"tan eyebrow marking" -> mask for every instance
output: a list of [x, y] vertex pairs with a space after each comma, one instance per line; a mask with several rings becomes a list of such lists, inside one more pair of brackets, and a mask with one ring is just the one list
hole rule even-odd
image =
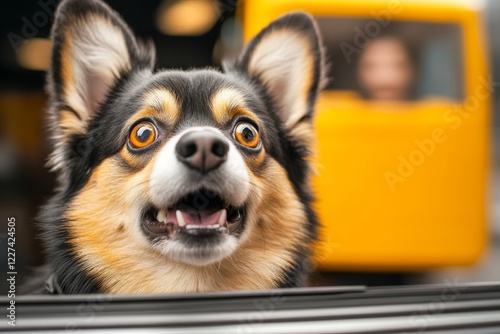
[[164, 88], [158, 88], [148, 92], [144, 97], [143, 108], [142, 110], [138, 112], [135, 116], [155, 116], [160, 118], [172, 125], [176, 123], [180, 116], [180, 107], [177, 99], [175, 95], [170, 91]]
[[248, 110], [246, 106], [245, 99], [242, 93], [232, 88], [224, 88], [215, 93], [212, 97], [210, 104], [212, 113], [217, 123], [222, 124], [226, 123], [230, 120], [237, 115], [245, 115], [253, 119], [253, 120], [258, 121], [258, 117], [253, 113]]

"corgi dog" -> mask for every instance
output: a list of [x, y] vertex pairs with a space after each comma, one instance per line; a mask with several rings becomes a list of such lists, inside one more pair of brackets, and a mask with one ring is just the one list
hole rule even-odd
[[266, 289], [305, 285], [310, 265], [311, 248], [316, 236], [317, 222], [310, 183], [314, 158], [314, 124], [315, 104], [324, 80], [323, 52], [316, 24], [308, 14], [296, 12], [278, 18], [251, 40], [237, 58], [223, 62], [222, 69], [176, 70], [156, 70], [153, 44], [137, 39], [120, 16], [100, 0], [63, 0], [57, 10], [51, 35], [53, 46], [47, 85], [49, 96], [49, 129], [54, 148], [48, 163], [58, 177], [56, 193], [39, 215], [48, 260], [45, 292], [64, 294], [102, 293], [119, 294], [151, 294]]

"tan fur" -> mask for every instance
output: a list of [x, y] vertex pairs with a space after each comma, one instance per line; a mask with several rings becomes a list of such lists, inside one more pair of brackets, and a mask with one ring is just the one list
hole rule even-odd
[[[316, 41], [306, 15], [297, 13], [290, 23], [302, 20], [295, 30], [285, 20], [268, 30], [232, 64], [227, 82], [209, 71], [185, 75], [190, 80], [204, 79], [176, 94], [163, 86], [163, 76], [154, 70], [153, 45], [137, 41], [120, 17], [98, 2], [77, 5], [69, 1], [62, 4], [56, 15], [53, 31], [55, 66], [49, 73], [55, 147], [50, 163], [60, 178], [60, 195], [64, 197], [64, 212], [61, 218], [58, 197], [48, 207], [47, 214], [56, 215], [65, 239], [53, 244], [68, 243], [68, 248], [53, 254], [78, 263], [79, 268], [72, 267], [80, 280], [91, 284], [81, 289], [69, 281], [68, 292], [97, 290], [113, 294], [179, 293], [278, 288], [281, 284], [299, 285], [306, 273], [293, 270], [308, 263], [312, 237], [309, 200], [302, 202], [289, 176], [301, 172], [286, 169], [265, 151], [273, 149], [277, 156], [291, 152], [310, 161], [314, 155], [312, 151], [301, 154], [314, 144], [313, 127], [308, 116], [311, 88], [315, 83]], [[263, 137], [279, 135], [285, 137], [270, 146], [264, 145], [243, 149], [240, 144], [250, 139], [238, 136], [232, 141], [235, 117], [250, 118]], [[152, 145], [146, 148], [136, 142], [133, 150], [125, 140], [138, 123], [147, 120], [155, 124], [159, 132], [153, 145], [149, 139], [141, 143]], [[270, 111], [281, 119], [268, 125], [281, 127], [277, 133], [264, 126], [268, 119], [259, 118], [262, 112], [248, 107], [256, 103], [268, 104], [268, 100], [256, 102], [261, 88], [265, 88], [278, 107]], [[193, 98], [193, 86], [204, 85], [192, 105], [206, 104], [215, 123], [205, 115], [198, 123], [191, 115], [183, 115], [181, 100]], [[224, 228], [212, 223], [216, 212], [230, 224], [243, 223], [243, 229], [230, 225], [233, 235], [213, 235], [213, 244], [197, 244], [196, 233], [209, 233], [190, 229], [211, 229], [210, 233], [218, 233]], [[207, 191], [225, 192], [205, 207], [194, 203], [184, 212], [183, 205]], [[169, 241], [165, 239], [172, 234], [170, 216], [177, 208], [178, 229], [192, 236]], [[265, 87], [252, 87], [250, 91], [240, 90], [234, 82], [240, 76], [259, 80]], [[217, 158], [215, 165], [188, 154], [193, 148], [205, 159], [209, 148]], [[141, 79], [140, 87], [154, 87], [138, 98], [135, 86], [127, 97], [124, 91]], [[205, 130], [213, 137], [212, 146], [196, 147]], [[184, 213], [192, 216], [196, 211], [203, 226], [191, 226]], [[224, 87], [205, 100], [204, 95], [220, 84]], [[115, 109], [111, 115], [102, 115], [115, 105], [124, 105], [126, 110]], [[222, 136], [228, 136], [227, 150], [217, 141]], [[67, 267], [54, 263], [56, 276]], [[120, 122], [110, 122], [108, 117], [121, 117]], [[307, 185], [300, 184], [300, 193], [307, 192]], [[191, 139], [187, 136], [190, 126], [195, 133]], [[297, 142], [297, 147], [290, 147], [289, 140]], [[83, 159], [76, 163], [80, 153], [84, 153]], [[168, 233], [153, 228], [162, 226]], [[88, 130], [90, 120], [96, 127]], [[102, 145], [102, 151], [90, 145]], [[79, 171], [84, 179], [74, 177]], [[102, 144], [94, 140], [111, 140]], [[197, 167], [195, 159], [205, 165]], [[104, 136], [101, 131], [111, 131]]]
[[63, 46], [61, 49], [61, 70], [60, 68], [61, 79], [64, 84], [65, 88], [68, 86], [74, 86], [72, 66], [71, 59], [71, 55], [72, 43], [71, 34], [65, 33], [64, 35]]
[[81, 96], [79, 96], [78, 82], [75, 77], [75, 71], [73, 58], [74, 46], [74, 42], [72, 38], [73, 34], [68, 30], [64, 35], [64, 46], [61, 50], [61, 71], [65, 101], [76, 112], [78, 121], [82, 123], [82, 126], [86, 126], [90, 116]]
[[[228, 122], [236, 116], [245, 116], [251, 119], [259, 125], [261, 122], [259, 118], [252, 112], [246, 109], [246, 106], [243, 94], [235, 89], [231, 88], [225, 88], [215, 92], [210, 102], [212, 115], [217, 123], [224, 124]], [[247, 158], [247, 162], [250, 168], [254, 171], [263, 161], [266, 154], [264, 147], [256, 156]]]
[[243, 243], [231, 256], [218, 263], [204, 267], [199, 267], [173, 262], [152, 248], [139, 229], [140, 219], [138, 210], [148, 199], [148, 177], [153, 162], [149, 163], [144, 169], [132, 176], [126, 176], [113, 158], [108, 158], [96, 169], [88, 183], [72, 201], [66, 216], [72, 244], [78, 257], [90, 273], [102, 284], [105, 292], [125, 294], [190, 292], [198, 291], [236, 290], [275, 288], [282, 272], [291, 266], [293, 259], [294, 245], [304, 245], [306, 219], [303, 208], [287, 178], [286, 173], [278, 163], [273, 160], [259, 177], [252, 175], [253, 190], [250, 196], [248, 217], [254, 217], [249, 221]]
[[134, 117], [133, 122], [137, 119], [148, 116], [156, 116], [169, 125], [175, 124], [178, 120], [180, 116], [180, 107], [176, 97], [172, 92], [164, 88], [158, 88], [147, 93], [143, 101], [144, 109], [138, 112]]
[[[278, 94], [276, 102], [280, 104], [281, 109], [280, 115], [285, 123], [285, 127], [289, 129], [293, 127], [304, 115], [307, 111], [308, 90], [311, 86], [314, 60], [310, 52], [311, 46], [309, 41], [303, 36], [298, 33], [288, 29], [283, 28], [272, 32], [265, 36], [253, 51], [249, 65], [249, 72], [255, 76], [260, 78], [270, 91], [274, 91]], [[282, 89], [285, 86], [289, 87], [286, 91]]]
[[295, 110], [288, 119], [285, 124], [285, 128], [291, 129], [296, 126], [304, 115], [304, 111], [307, 110], [307, 106], [308, 96], [310, 90], [313, 83], [314, 60], [311, 54], [308, 52], [303, 55], [304, 59], [304, 66], [296, 71], [300, 71], [301, 78], [300, 81], [301, 82], [300, 91], [297, 98], [300, 102], [299, 101], [300, 108], [305, 108]]
[[83, 134], [86, 130], [85, 124], [78, 119], [76, 115], [72, 112], [67, 110], [61, 110], [59, 114], [59, 122], [61, 130], [63, 136], [66, 141], [70, 135], [77, 134]]
[[[90, 101], [88, 96], [93, 87], [88, 86], [87, 78], [92, 75], [98, 77], [98, 82], [103, 86], [98, 88], [98, 92], [103, 91], [105, 96], [106, 89], [113, 85], [123, 72], [129, 71], [131, 67], [131, 63], [123, 32], [108, 19], [99, 15], [91, 14], [74, 21], [66, 33], [66, 36], [72, 36], [71, 44], [68, 48], [71, 55], [71, 63], [73, 74], [72, 86], [65, 86], [66, 100], [71, 106], [80, 113], [82, 120], [88, 120], [95, 112], [98, 101]], [[100, 99], [104, 99], [103, 95]]]
[[248, 110], [247, 110], [246, 106], [245, 99], [242, 93], [235, 89], [229, 88], [224, 88], [215, 93], [211, 99], [210, 104], [212, 113], [214, 118], [216, 122], [220, 124], [224, 124], [238, 115], [247, 116], [257, 122], [259, 121], [256, 115]]
[[[65, 145], [69, 138], [73, 134], [84, 133], [86, 129], [86, 123], [83, 123], [79, 112], [73, 109], [77, 114], [71, 111], [65, 110], [57, 110], [52, 117], [57, 118], [56, 120], [52, 120], [52, 123], [58, 125], [52, 129], [53, 135], [52, 139], [55, 144], [54, 150], [50, 156], [48, 163], [52, 171], [61, 170], [64, 163], [64, 153]], [[61, 52], [61, 78], [64, 85], [64, 94], [67, 95], [68, 89], [71, 93], [71, 88], [68, 87], [74, 87], [73, 73], [71, 63], [71, 56], [70, 52], [72, 41], [69, 34], [65, 34], [64, 44], [65, 46]]]
[[[123, 34], [121, 30], [116, 27], [106, 18], [96, 15], [92, 15], [73, 22], [64, 33], [63, 47], [61, 49], [61, 80], [63, 84], [63, 95], [67, 105], [73, 109], [74, 113], [69, 111], [61, 110], [56, 110], [59, 118], [56, 123], [61, 127], [54, 130], [54, 141], [56, 145], [48, 164], [54, 170], [61, 170], [64, 163], [64, 146], [70, 135], [84, 133], [88, 123], [94, 112], [95, 105], [90, 105], [86, 98], [88, 91], [86, 80], [87, 74], [92, 73], [99, 76], [107, 86], [111, 86], [117, 79], [122, 71], [129, 70], [131, 65]], [[108, 57], [113, 52], [120, 57]], [[87, 57], [80, 57], [83, 53]]]
[[130, 153], [129, 149], [125, 146], [120, 150], [120, 155], [124, 162], [129, 166], [133, 168], [140, 169], [144, 167], [148, 162], [143, 159], [138, 159], [137, 157]]
[[[81, 121], [86, 122], [90, 119], [96, 106], [87, 101], [87, 94], [89, 89], [85, 80], [89, 74], [97, 75], [107, 87], [112, 85], [123, 71], [129, 70], [131, 65], [127, 49], [122, 32], [107, 19], [96, 14], [73, 22], [64, 35], [64, 46], [61, 51], [62, 61], [62, 70], [65, 100], [78, 114]], [[116, 53], [120, 57], [113, 57]]]
[[247, 157], [246, 162], [248, 166], [253, 173], [257, 173], [258, 168], [260, 167], [264, 160], [266, 156], [266, 152], [264, 146], [259, 153], [255, 155]]
[[[298, 198], [285, 170], [270, 156], [263, 165], [266, 154], [264, 147], [260, 153], [252, 157], [244, 156], [250, 178], [251, 190], [247, 202], [247, 225], [239, 240], [239, 246], [230, 256], [216, 263], [201, 267], [173, 261], [151, 245], [141, 230], [141, 210], [152, 201], [149, 189], [149, 179], [158, 156], [146, 158], [130, 154], [124, 145], [119, 155], [105, 159], [94, 171], [85, 187], [72, 199], [65, 217], [71, 243], [77, 257], [106, 293], [123, 294], [203, 292], [211, 291], [277, 288], [283, 275], [293, 265], [298, 247], [307, 247], [307, 219], [304, 206]], [[307, 50], [307, 42], [293, 34], [280, 33], [272, 34], [262, 48], [255, 51], [264, 53], [251, 66], [256, 71], [266, 67], [265, 48], [276, 41], [293, 40], [303, 49], [305, 64], [296, 71], [295, 95], [283, 96], [291, 114], [287, 116], [285, 125], [292, 136], [308, 145], [314, 142], [312, 125], [307, 122], [299, 122], [306, 110], [307, 92], [312, 82], [311, 72], [313, 61]], [[155, 117], [170, 126], [179, 120], [180, 107], [175, 96], [166, 89], [157, 89], [145, 95], [142, 108], [127, 121], [126, 130], [141, 117]], [[244, 94], [233, 88], [225, 88], [215, 93], [209, 101], [213, 117], [217, 123], [223, 125], [240, 115], [245, 115], [260, 124], [260, 119], [247, 108]], [[133, 172], [123, 169], [120, 158], [137, 170]], [[264, 81], [271, 80], [272, 73], [264, 73]]]

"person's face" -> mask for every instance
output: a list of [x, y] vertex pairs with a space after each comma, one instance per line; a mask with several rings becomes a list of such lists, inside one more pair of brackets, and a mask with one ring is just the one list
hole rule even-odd
[[379, 100], [399, 100], [407, 98], [409, 90], [413, 80], [413, 67], [408, 54], [401, 42], [396, 39], [390, 38], [371, 41], [371, 44], [366, 47], [361, 55], [358, 70], [358, 79], [362, 88], [367, 92], [369, 98]]

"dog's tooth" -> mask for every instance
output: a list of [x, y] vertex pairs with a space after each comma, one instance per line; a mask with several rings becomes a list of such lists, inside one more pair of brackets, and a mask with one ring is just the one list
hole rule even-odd
[[218, 223], [219, 226], [224, 226], [225, 222], [226, 224], [227, 217], [227, 213], [226, 209], [223, 209], [219, 218]]
[[163, 209], [162, 209], [158, 211], [156, 218], [159, 222], [164, 222], [166, 219], [166, 211]]
[[179, 226], [182, 227], [186, 226], [185, 220], [184, 219], [180, 210], [177, 210], [176, 213], [176, 215], [178, 223]]

